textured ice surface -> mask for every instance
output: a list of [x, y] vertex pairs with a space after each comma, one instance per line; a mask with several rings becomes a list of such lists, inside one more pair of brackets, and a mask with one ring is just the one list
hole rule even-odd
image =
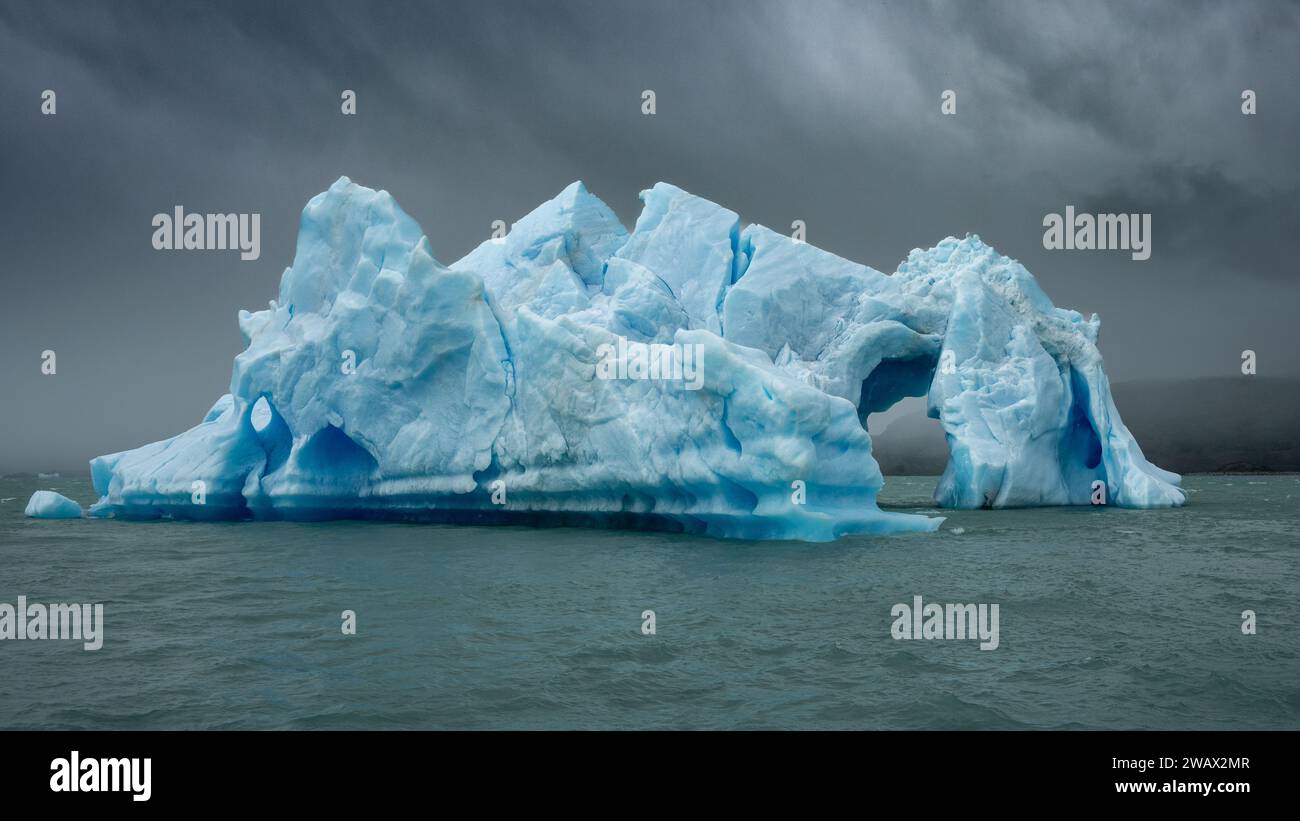
[[[630, 234], [608, 207], [577, 182], [450, 267], [437, 261], [421, 229], [390, 197], [342, 178], [304, 208], [296, 254], [269, 309], [238, 316], [248, 348], [236, 358], [230, 388], [199, 425], [171, 439], [92, 460], [97, 516], [219, 518], [395, 517], [460, 522], [578, 523], [671, 528], [733, 537], [826, 540], [845, 534], [933, 530], [942, 519], [880, 511], [875, 500], [882, 481], [864, 425], [867, 415], [908, 396], [928, 395], [929, 409], [946, 430], [952, 457], [935, 496], [946, 507], [1087, 504], [1099, 480], [1110, 504], [1141, 508], [1182, 504], [1177, 476], [1150, 465], [1118, 417], [1095, 343], [1099, 320], [1054, 307], [1024, 268], [971, 236], [914, 252], [892, 277], [752, 224], [726, 209], [662, 182], [643, 194], [644, 210]], [[696, 391], [680, 379], [602, 378], [601, 351], [647, 345], [698, 353], [701, 377]]]
[[24, 511], [25, 515], [32, 518], [45, 519], [57, 519], [78, 518], [82, 517], [83, 513], [81, 506], [76, 502], [54, 491], [41, 490], [35, 492], [30, 499]]

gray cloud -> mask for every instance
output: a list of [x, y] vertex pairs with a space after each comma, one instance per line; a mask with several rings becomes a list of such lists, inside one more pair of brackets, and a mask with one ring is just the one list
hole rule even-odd
[[[494, 219], [514, 220], [579, 177], [631, 224], [639, 190], [666, 179], [780, 230], [802, 218], [814, 244], [888, 271], [916, 247], [971, 231], [1025, 263], [1059, 304], [1103, 315], [1103, 351], [1118, 378], [1209, 376], [1234, 368], [1243, 347], [1258, 350], [1263, 368], [1300, 373], [1292, 319], [1300, 298], [1296, 270], [1299, 104], [1293, 92], [1300, 13], [1286, 3], [1183, 4], [640, 2], [235, 3], [20, 4], [0, 1], [0, 176], [9, 195], [0, 201], [7, 248], [0, 265], [0, 471], [63, 467], [188, 428], [223, 390], [239, 344], [234, 312], [266, 304], [291, 258], [298, 215], [305, 201], [341, 174], [392, 192], [425, 229], [438, 256], [449, 263], [482, 241]], [[149, 248], [150, 217], [179, 203], [194, 209], [263, 213], [263, 256], [252, 264], [221, 253], [168, 254]], [[1041, 217], [1067, 205], [1153, 213], [1153, 259], [1137, 264], [1120, 253], [1047, 252], [1041, 246]], [[357, 90], [360, 114], [350, 119], [337, 111], [342, 88]], [[1237, 96], [1248, 86], [1259, 94], [1259, 115], [1242, 117]], [[59, 92], [59, 114], [41, 117], [38, 94], [47, 87]], [[58, 351], [59, 375], [40, 376], [39, 352]], [[958, 116], [939, 114], [939, 93], [958, 91]], [[659, 114], [641, 116], [640, 92], [656, 90]]]

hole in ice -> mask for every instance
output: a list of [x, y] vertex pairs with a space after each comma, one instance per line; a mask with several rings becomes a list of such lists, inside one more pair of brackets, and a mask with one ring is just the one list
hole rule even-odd
[[255, 431], [262, 432], [270, 423], [272, 419], [272, 412], [269, 404], [265, 396], [258, 398], [251, 411], [250, 421]]
[[926, 399], [938, 360], [930, 356], [918, 356], [913, 358], [884, 360], [863, 380], [859, 403], [859, 419], [871, 437], [873, 454], [884, 476], [937, 476], [943, 473], [949, 458], [947, 440], [939, 421], [928, 417]]
[[873, 454], [884, 476], [937, 476], [943, 473], [949, 458], [948, 444], [941, 423], [927, 415], [927, 406], [925, 397], [906, 397], [885, 411], [870, 414], [867, 420], [867, 428], [871, 436]]

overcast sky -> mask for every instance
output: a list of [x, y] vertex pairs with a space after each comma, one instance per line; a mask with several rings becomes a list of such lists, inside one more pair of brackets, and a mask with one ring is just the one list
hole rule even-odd
[[[169, 436], [193, 425], [229, 384], [231, 361], [241, 348], [235, 312], [266, 306], [291, 258], [301, 207], [340, 175], [389, 191], [424, 228], [439, 259], [449, 264], [488, 236], [493, 219], [513, 221], [578, 178], [632, 224], [639, 210], [638, 191], [668, 180], [782, 232], [804, 219], [811, 243], [890, 273], [911, 249], [972, 231], [1031, 269], [1056, 304], [1102, 315], [1101, 345], [1113, 381], [1236, 374], [1243, 348], [1258, 351], [1260, 375], [1300, 375], [1296, 314], [1300, 304], [1300, 130], [1300, 6], [1294, 3], [990, 3], [680, 2], [252, 3], [248, 4], [0, 2], [0, 417], [0, 472], [78, 467], [91, 457]], [[256, 212], [262, 214], [262, 257], [241, 263], [237, 253], [154, 251], [150, 218], [177, 205], [199, 212]], [[1044, 251], [1042, 217], [1071, 205], [1090, 211], [1152, 213], [1152, 258], [1134, 262], [1126, 252]], [[357, 91], [358, 115], [340, 113], [341, 90]], [[1241, 114], [1242, 89], [1257, 92], [1258, 114]], [[939, 112], [944, 89], [957, 91], [957, 115]], [[42, 376], [40, 355], [56, 350], [58, 373]], [[658, 95], [655, 116], [640, 113], [644, 88]], [[57, 92], [57, 114], [41, 115], [44, 89]]]

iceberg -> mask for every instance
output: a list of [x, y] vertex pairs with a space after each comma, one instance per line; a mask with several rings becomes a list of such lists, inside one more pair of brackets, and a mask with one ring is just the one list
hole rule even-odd
[[25, 509], [24, 513], [27, 517], [41, 519], [59, 519], [80, 518], [84, 515], [81, 506], [76, 502], [54, 491], [41, 490], [34, 492]]
[[235, 358], [230, 387], [196, 427], [167, 440], [91, 460], [95, 517], [235, 519], [389, 518], [460, 523], [572, 524], [663, 529], [738, 538], [826, 541], [845, 535], [935, 531], [943, 518], [880, 510], [875, 500], [884, 480], [872, 455], [866, 418], [907, 396], [923, 396], [946, 432], [952, 457], [934, 495], [941, 507], [964, 508], [1097, 503], [1142, 508], [1183, 504], [1178, 476], [1149, 464], [1116, 410], [1096, 344], [1100, 320], [1055, 307], [1026, 270], [971, 235], [916, 251], [891, 276], [742, 220], [736, 213], [664, 182], [642, 193], [643, 210], [631, 232], [578, 181], [450, 266], [439, 263], [421, 229], [386, 192], [370, 190], [343, 177], [304, 208], [294, 258], [267, 310], [238, 314], [246, 349]]

